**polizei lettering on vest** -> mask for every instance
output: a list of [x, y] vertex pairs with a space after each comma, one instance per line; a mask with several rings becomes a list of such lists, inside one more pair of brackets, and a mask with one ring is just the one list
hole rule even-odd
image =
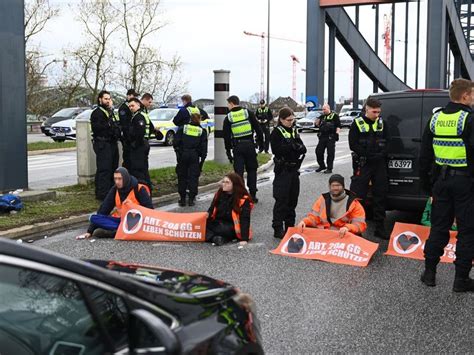
[[437, 120], [436, 125], [438, 127], [456, 127], [458, 122], [457, 120]]

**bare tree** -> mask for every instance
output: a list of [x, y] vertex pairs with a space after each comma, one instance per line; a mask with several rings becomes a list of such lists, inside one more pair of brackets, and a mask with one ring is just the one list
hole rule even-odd
[[145, 43], [148, 37], [162, 28], [166, 24], [161, 20], [160, 0], [140, 0], [132, 2], [126, 0], [122, 0], [121, 9], [122, 25], [125, 32], [125, 37], [128, 47], [132, 53], [127, 61], [129, 75], [126, 81], [129, 86], [134, 88], [139, 91], [141, 88], [141, 80], [146, 67], [156, 67], [161, 64], [161, 59], [152, 48]]
[[50, 5], [49, 0], [26, 0], [25, 3], [25, 17], [24, 21], [25, 33], [25, 44], [28, 44], [28, 41], [34, 36], [42, 31], [45, 27], [48, 21], [59, 14], [59, 9]]
[[77, 7], [77, 19], [83, 26], [85, 38], [85, 44], [78, 48], [75, 52], [76, 57], [83, 66], [84, 80], [85, 85], [91, 90], [91, 99], [94, 100], [98, 93], [99, 89], [104, 87], [109, 83], [114, 63], [114, 57], [110, 45], [110, 39], [120, 26], [117, 20], [119, 13], [109, 0], [81, 0], [81, 2]]
[[161, 67], [160, 76], [155, 82], [153, 89], [154, 92], [160, 95], [162, 104], [167, 104], [174, 99], [181, 93], [186, 92], [188, 83], [187, 81], [183, 80], [182, 67], [182, 63], [179, 56], [175, 55], [172, 60]]

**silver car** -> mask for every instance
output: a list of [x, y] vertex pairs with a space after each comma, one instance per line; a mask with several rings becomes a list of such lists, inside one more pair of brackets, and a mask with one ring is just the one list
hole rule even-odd
[[302, 132], [306, 130], [313, 132], [315, 132], [319, 131], [319, 129], [316, 125], [316, 120], [322, 115], [322, 111], [311, 111], [306, 115], [307, 116], [296, 121], [296, 128], [298, 132]]

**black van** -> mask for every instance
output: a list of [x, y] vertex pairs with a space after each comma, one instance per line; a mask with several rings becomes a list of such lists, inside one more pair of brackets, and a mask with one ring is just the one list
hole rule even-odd
[[435, 109], [445, 106], [449, 101], [449, 95], [447, 90], [413, 90], [375, 94], [370, 96], [382, 101], [382, 117], [388, 128], [391, 137], [388, 148], [388, 162], [389, 190], [387, 198], [387, 210], [415, 211], [422, 210], [426, 203], [427, 197], [420, 186], [419, 161], [422, 134]]

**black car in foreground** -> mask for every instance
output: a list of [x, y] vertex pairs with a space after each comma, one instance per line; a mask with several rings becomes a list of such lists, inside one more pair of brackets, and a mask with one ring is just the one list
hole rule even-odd
[[258, 324], [251, 297], [228, 284], [205, 276], [149, 266], [99, 260], [83, 261], [73, 259], [41, 249], [0, 239], [0, 355], [45, 354], [53, 355], [66, 354], [226, 354], [263, 354]]

